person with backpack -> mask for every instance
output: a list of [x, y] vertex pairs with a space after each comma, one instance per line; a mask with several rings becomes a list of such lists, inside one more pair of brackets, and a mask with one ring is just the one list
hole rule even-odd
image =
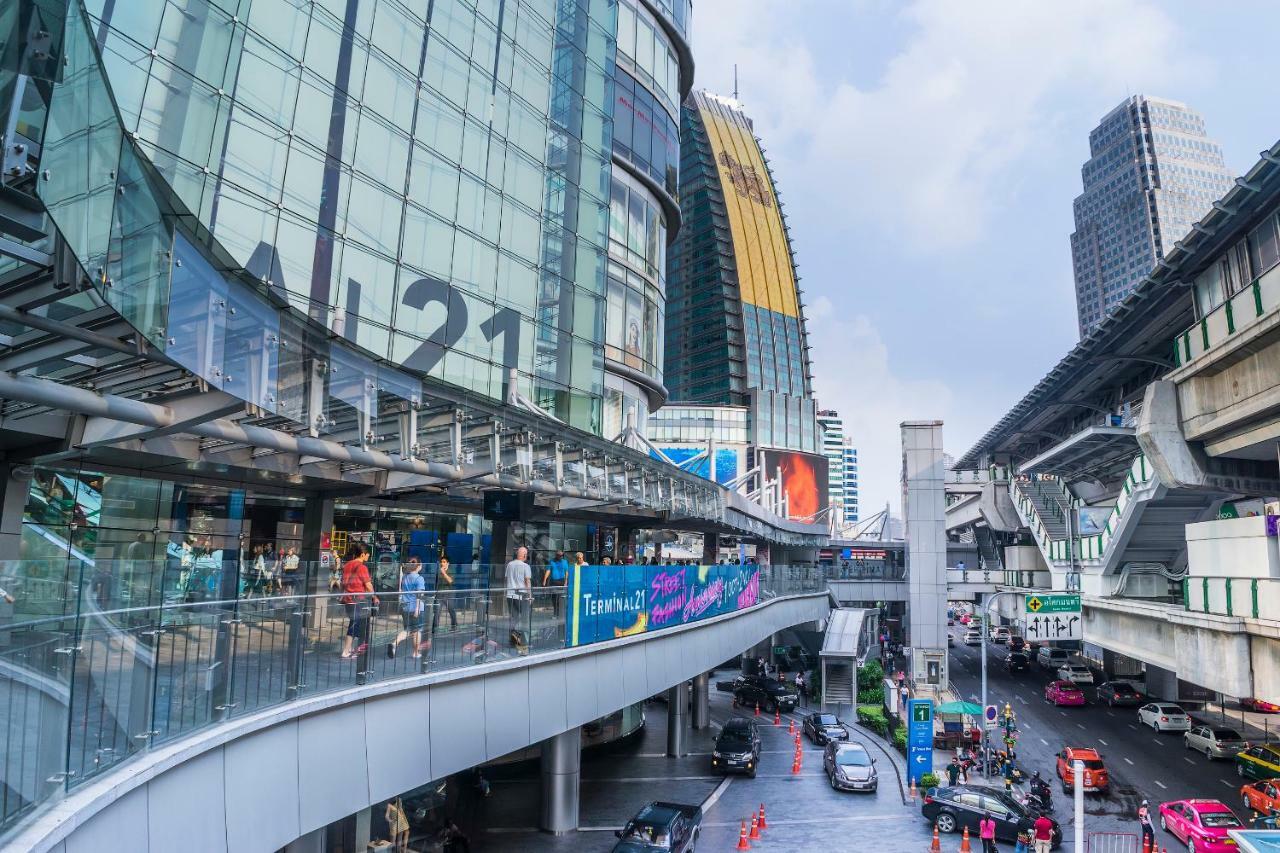
[[[346, 659], [354, 658], [359, 650], [364, 648], [366, 644], [365, 636], [368, 614], [367, 600], [371, 597], [374, 605], [379, 604], [366, 563], [369, 555], [368, 549], [359, 545], [353, 545], [348, 552], [348, 560], [342, 567], [342, 584], [343, 594], [340, 599], [347, 609], [348, 623], [341, 653], [341, 658]], [[353, 651], [356, 638], [360, 638], [360, 645]]]
[[421, 657], [422, 639], [426, 608], [423, 594], [426, 588], [425, 581], [420, 574], [421, 564], [417, 557], [411, 557], [402, 567], [402, 574], [399, 585], [400, 595], [400, 608], [403, 626], [394, 639], [387, 647], [387, 657], [394, 660], [399, 644], [411, 635], [413, 639], [412, 656], [415, 660]]

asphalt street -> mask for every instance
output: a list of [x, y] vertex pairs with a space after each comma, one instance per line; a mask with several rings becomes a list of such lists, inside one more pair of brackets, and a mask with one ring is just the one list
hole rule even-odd
[[[1193, 797], [1219, 799], [1234, 809], [1241, 818], [1239, 787], [1246, 781], [1237, 777], [1232, 760], [1211, 761], [1185, 749], [1181, 733], [1157, 733], [1139, 724], [1136, 709], [1122, 708], [1111, 709], [1094, 703], [1092, 688], [1085, 690], [1089, 703], [1082, 707], [1056, 708], [1043, 699], [1044, 686], [1053, 679], [1048, 672], [1033, 664], [1029, 671], [1012, 675], [1003, 668], [1004, 648], [988, 646], [988, 703], [1012, 703], [1019, 731], [1016, 763], [1028, 773], [1037, 770], [1053, 785], [1054, 816], [1062, 823], [1066, 838], [1074, 837], [1072, 798], [1063, 794], [1055, 776], [1055, 756], [1064, 746], [1097, 748], [1111, 774], [1111, 795], [1086, 794], [1085, 832], [1139, 832], [1135, 813], [1142, 799], [1147, 798], [1154, 812], [1160, 802]], [[951, 650], [951, 682], [969, 701], [980, 702], [980, 649], [959, 645], [960, 634]], [[1174, 837], [1156, 828], [1159, 843], [1183, 847]], [[1215, 723], [1217, 715], [1210, 715], [1206, 722]]]

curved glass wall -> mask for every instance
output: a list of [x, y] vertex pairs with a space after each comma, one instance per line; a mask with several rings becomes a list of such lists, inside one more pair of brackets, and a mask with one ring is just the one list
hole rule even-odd
[[[599, 432], [603, 388], [601, 335], [612, 131], [607, 94], [614, 66], [614, 9], [602, 0], [524, 0], [473, 7], [462, 0], [441, 0], [418, 9], [390, 0], [321, 4], [291, 0], [227, 10], [227, 3], [89, 0], [83, 21], [74, 2], [63, 80], [54, 89], [41, 192], [58, 225], [107, 299], [160, 348], [197, 374], [265, 408], [295, 417], [272, 362], [301, 356], [303, 327], [279, 310], [289, 304], [381, 361], [500, 398], [512, 367], [522, 388], [571, 424]], [[242, 364], [220, 364], [233, 353]]]
[[609, 256], [606, 299], [605, 357], [652, 377], [660, 383], [665, 317], [666, 224], [661, 208], [651, 193], [635, 179], [616, 169], [611, 181], [609, 234]]
[[692, 0], [648, 0], [651, 4], [659, 10], [674, 26], [676, 30], [687, 43], [692, 43], [691, 25], [692, 21]]
[[677, 118], [681, 100], [679, 84], [679, 63], [675, 49], [663, 28], [648, 10], [635, 0], [618, 0], [617, 64], [624, 68], [656, 94], [673, 118]]
[[678, 199], [679, 131], [677, 123], [647, 88], [618, 65], [614, 77], [614, 125], [613, 150], [640, 171], [648, 175], [674, 199]]

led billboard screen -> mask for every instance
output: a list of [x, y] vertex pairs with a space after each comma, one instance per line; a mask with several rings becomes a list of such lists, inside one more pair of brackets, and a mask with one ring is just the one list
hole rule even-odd
[[758, 452], [766, 478], [771, 480], [781, 473], [783, 493], [787, 500], [787, 511], [790, 518], [803, 520], [812, 520], [828, 505], [829, 475], [829, 460], [822, 455], [783, 450], [766, 449]]

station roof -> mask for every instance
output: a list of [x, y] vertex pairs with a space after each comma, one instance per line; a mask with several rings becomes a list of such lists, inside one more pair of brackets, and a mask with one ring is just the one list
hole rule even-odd
[[1067, 437], [1062, 422], [1072, 420], [1083, 409], [1105, 409], [1098, 401], [1106, 392], [1154, 372], [1159, 376], [1173, 368], [1173, 339], [1195, 321], [1190, 285], [1193, 277], [1249, 226], [1280, 190], [1280, 141], [1261, 153], [1260, 159], [1159, 262], [1154, 268], [1103, 321], [1084, 337], [953, 466], [958, 469], [982, 468], [986, 456], [1005, 453], [1022, 460]]

